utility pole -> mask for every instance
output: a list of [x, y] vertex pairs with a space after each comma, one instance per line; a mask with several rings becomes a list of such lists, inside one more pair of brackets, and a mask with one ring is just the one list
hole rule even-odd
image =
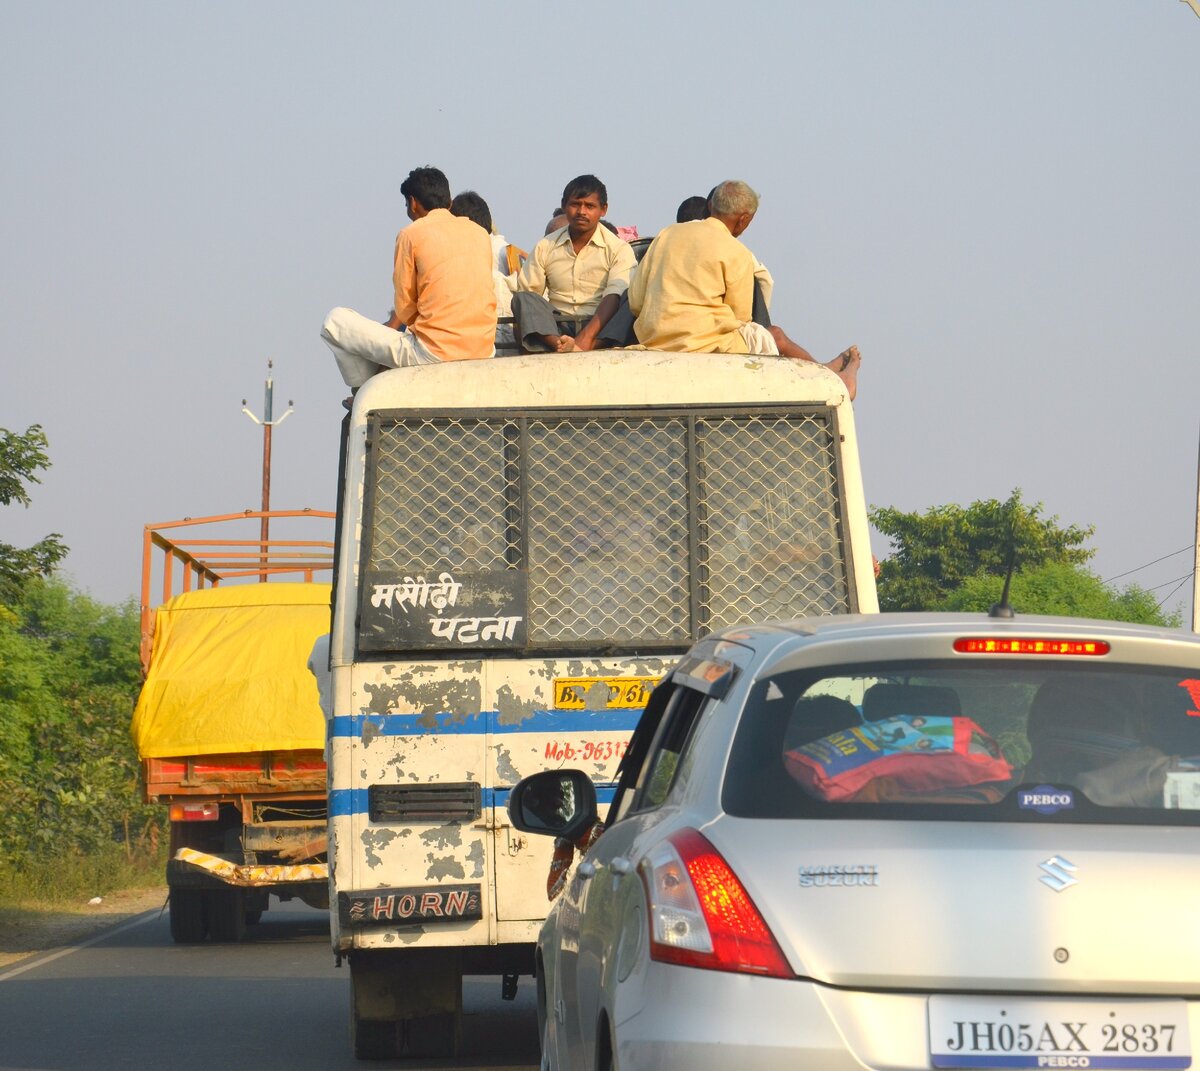
[[1196, 540], [1193, 575], [1192, 631], [1200, 634], [1200, 456], [1198, 456], [1197, 487], [1197, 505]]
[[264, 416], [260, 419], [247, 408], [247, 399], [242, 399], [242, 412], [255, 423], [263, 427], [262, 480], [262, 500], [261, 509], [264, 515], [261, 519], [260, 534], [260, 582], [266, 582], [268, 578], [266, 569], [269, 532], [269, 519], [265, 515], [270, 510], [270, 484], [272, 431], [274, 426], [281, 424], [294, 411], [292, 399], [288, 403], [288, 409], [277, 419], [273, 419], [273, 361], [269, 359], [267, 377], [265, 383]]

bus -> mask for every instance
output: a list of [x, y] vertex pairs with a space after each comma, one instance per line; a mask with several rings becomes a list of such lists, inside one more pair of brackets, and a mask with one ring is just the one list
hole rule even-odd
[[352, 1047], [359, 1058], [452, 1055], [460, 1042], [463, 974], [500, 975], [506, 998], [533, 968], [533, 943], [546, 914], [551, 843], [512, 829], [504, 806], [512, 786], [527, 774], [567, 765], [588, 769], [603, 803], [650, 689], [695, 640], [722, 626], [768, 618], [878, 611], [852, 407], [840, 379], [816, 364], [774, 357], [621, 350], [520, 356], [396, 369], [379, 373], [358, 390], [343, 429], [330, 655], [329, 852], [331, 931], [335, 956], [350, 965]]

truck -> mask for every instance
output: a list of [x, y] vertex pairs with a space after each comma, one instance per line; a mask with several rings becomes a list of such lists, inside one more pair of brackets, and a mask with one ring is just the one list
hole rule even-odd
[[696, 640], [717, 628], [770, 618], [878, 610], [852, 408], [842, 380], [814, 363], [734, 354], [691, 354], [625, 350], [510, 357], [399, 368], [379, 373], [358, 389], [344, 427], [337, 519], [337, 563], [330, 648], [329, 835], [331, 942], [338, 963], [349, 963], [352, 1046], [357, 1057], [448, 1056], [460, 1045], [463, 974], [499, 975], [505, 998], [535, 969], [534, 942], [548, 910], [553, 846], [511, 827], [505, 805], [514, 784], [539, 770], [582, 765], [592, 777], [602, 809], [612, 794], [623, 752], [653, 686]]
[[[333, 544], [328, 536], [334, 514], [316, 510], [274, 511], [205, 516], [144, 526], [141, 596], [141, 658], [145, 676], [130, 726], [141, 764], [144, 799], [167, 808], [170, 849], [166, 872], [171, 935], [176, 943], [240, 941], [268, 907], [272, 894], [281, 900], [297, 898], [320, 910], [328, 905], [328, 868], [321, 847], [328, 818], [324, 716], [308, 661], [315, 642], [329, 630]], [[293, 538], [296, 532], [313, 535], [319, 522], [322, 538]]]

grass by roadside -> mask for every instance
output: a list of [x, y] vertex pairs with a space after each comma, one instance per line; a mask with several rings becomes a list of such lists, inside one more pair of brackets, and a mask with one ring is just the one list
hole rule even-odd
[[75, 856], [61, 859], [32, 861], [19, 868], [0, 866], [0, 969], [33, 953], [47, 951], [75, 943], [130, 916], [161, 907], [166, 901], [163, 860], [150, 858], [129, 860], [121, 851], [105, 856]]

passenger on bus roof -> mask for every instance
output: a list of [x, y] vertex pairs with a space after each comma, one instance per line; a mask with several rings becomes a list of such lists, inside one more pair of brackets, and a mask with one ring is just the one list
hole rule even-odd
[[[564, 352], [594, 349], [599, 334], [618, 307], [620, 296], [626, 292], [636, 259], [629, 244], [599, 225], [608, 208], [605, 184], [593, 175], [582, 175], [570, 181], [563, 192], [562, 207], [568, 223], [539, 240], [515, 281], [513, 308], [516, 335], [521, 345], [530, 352]], [[568, 322], [559, 323], [556, 314]]]
[[676, 217], [676, 223], [681, 223], [699, 220], [707, 218], [708, 214], [707, 198], [702, 195], [695, 195], [687, 198], [678, 206]]
[[[769, 313], [769, 307], [773, 289], [773, 277], [767, 268], [755, 257], [754, 289], [752, 311], [753, 322], [772, 330], [772, 324]], [[677, 209], [676, 223], [707, 219], [711, 214], [711, 198], [716, 189], [715, 186], [707, 196], [696, 195], [686, 198]], [[780, 351], [788, 356], [799, 355], [786, 353], [781, 344]], [[794, 345], [789, 338], [786, 342]]]
[[[528, 254], [507, 242], [495, 233], [490, 209], [486, 201], [476, 191], [464, 191], [453, 198], [450, 208], [451, 214], [472, 220], [490, 234], [493, 249], [492, 280], [496, 303], [497, 321], [510, 319], [512, 315], [511, 308], [513, 294], [508, 281], [508, 276], [517, 271]], [[498, 323], [495, 334], [497, 352], [513, 353], [516, 348], [511, 323]], [[504, 248], [497, 252], [497, 238]]]
[[[628, 293], [638, 341], [647, 348], [684, 352], [715, 352], [778, 355], [810, 361], [814, 359], [779, 329], [753, 322], [754, 279], [759, 262], [737, 238], [746, 230], [758, 210], [759, 196], [745, 183], [736, 180], [720, 183], [709, 196], [711, 214], [707, 219], [673, 224], [658, 234], [643, 257]], [[853, 400], [860, 357], [853, 346], [825, 365], [844, 381]]]
[[382, 326], [347, 308], [335, 308], [326, 319], [320, 334], [333, 351], [344, 381], [355, 389], [384, 368], [493, 357], [496, 322], [496, 301], [491, 268], [493, 253], [490, 237], [470, 220], [450, 214], [450, 187], [445, 175], [434, 167], [423, 167], [412, 170], [400, 187], [411, 223], [396, 238], [393, 278], [395, 299], [392, 314]]

